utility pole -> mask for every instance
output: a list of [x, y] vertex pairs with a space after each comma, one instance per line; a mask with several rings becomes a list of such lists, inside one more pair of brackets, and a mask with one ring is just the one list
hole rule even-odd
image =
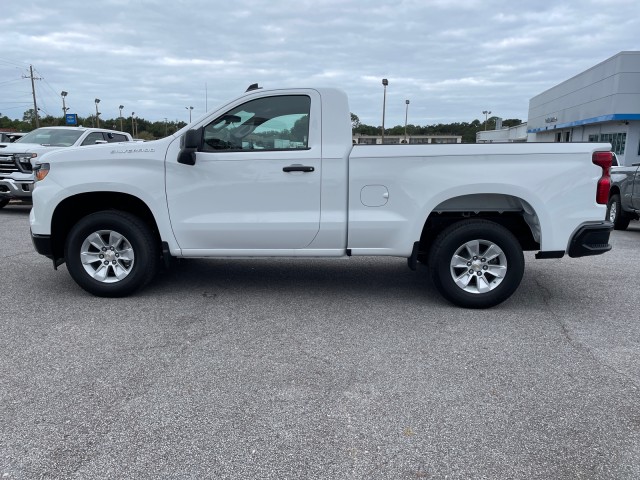
[[39, 128], [39, 117], [35, 91], [35, 85], [34, 80], [41, 80], [41, 78], [39, 77], [34, 77], [33, 72], [33, 67], [34, 66], [30, 65], [30, 74], [28, 77], [23, 75], [23, 78], [30, 78], [32, 87], [33, 102], [34, 104], [35, 120], [36, 128]]

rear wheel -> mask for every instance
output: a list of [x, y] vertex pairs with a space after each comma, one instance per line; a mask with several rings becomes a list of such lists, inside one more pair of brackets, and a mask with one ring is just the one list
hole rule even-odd
[[499, 224], [485, 220], [466, 220], [454, 224], [445, 229], [437, 238], [430, 251], [429, 264], [431, 278], [438, 291], [449, 301], [459, 306], [467, 308], [487, 308], [497, 305], [510, 297], [520, 284], [524, 271], [524, 258], [521, 246], [513, 234]]
[[126, 212], [114, 211], [102, 211], [84, 217], [71, 229], [65, 244], [65, 258], [69, 273], [80, 287], [95, 295], [105, 297], [120, 297], [129, 295], [148, 283], [154, 276], [157, 268], [159, 253], [157, 242], [147, 226], [137, 217]]
[[606, 218], [613, 223], [615, 230], [626, 230], [630, 222], [630, 218], [626, 215], [622, 209], [620, 195], [618, 194], [613, 194], [609, 200], [607, 207], [607, 211]]

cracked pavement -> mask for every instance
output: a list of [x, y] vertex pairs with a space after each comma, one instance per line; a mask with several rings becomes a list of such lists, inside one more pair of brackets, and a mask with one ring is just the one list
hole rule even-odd
[[546, 479], [640, 479], [640, 338], [639, 305], [640, 225], [634, 221], [627, 232], [613, 232], [614, 251], [594, 258], [537, 260], [528, 252], [524, 280], [515, 295], [504, 304], [486, 311], [461, 310], [444, 302], [429, 282], [424, 265], [412, 273], [403, 259], [356, 258], [335, 260], [187, 260], [164, 272], [142, 292], [125, 300], [92, 298], [73, 283], [64, 266], [54, 271], [49, 260], [34, 253], [29, 236], [28, 207], [13, 205], [0, 210], [1, 319], [0, 324], [0, 479], [168, 478], [355, 479], [477, 478]]

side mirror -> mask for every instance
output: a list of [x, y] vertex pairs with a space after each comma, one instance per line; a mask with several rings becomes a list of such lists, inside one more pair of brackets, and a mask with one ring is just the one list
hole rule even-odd
[[187, 165], [195, 165], [196, 161], [196, 152], [199, 147], [200, 149], [202, 138], [202, 128], [197, 129], [192, 129], [187, 131], [181, 139], [182, 147], [177, 158], [177, 162]]
[[200, 128], [198, 129], [193, 129], [189, 130], [185, 133], [184, 138], [183, 148], [188, 149], [197, 149], [201, 146], [202, 133], [202, 129]]

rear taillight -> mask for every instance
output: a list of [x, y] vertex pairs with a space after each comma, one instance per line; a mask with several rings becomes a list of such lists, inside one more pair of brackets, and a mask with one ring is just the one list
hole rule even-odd
[[596, 197], [596, 203], [606, 205], [608, 202], [609, 193], [611, 184], [610, 173], [612, 162], [612, 156], [611, 152], [594, 152], [592, 156], [592, 162], [602, 168], [602, 174], [597, 184]]

